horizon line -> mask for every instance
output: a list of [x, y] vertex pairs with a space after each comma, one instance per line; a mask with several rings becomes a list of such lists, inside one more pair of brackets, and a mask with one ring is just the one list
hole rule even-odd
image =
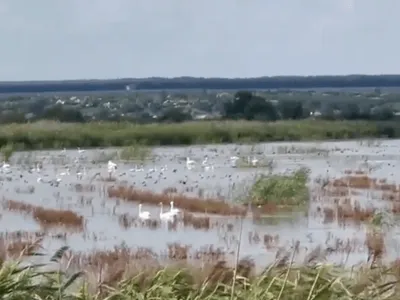
[[151, 77], [118, 77], [110, 78], [92, 78], [58, 79], [46, 79], [24, 80], [8, 80], [0, 81], [0, 84], [5, 83], [7, 84], [12, 83], [30, 83], [53, 82], [65, 82], [88, 81], [107, 81], [130, 80], [155, 80], [159, 79], [166, 80], [189, 79], [206, 80], [244, 80], [261, 79], [294, 78], [307, 78], [330, 77], [336, 77], [340, 78], [353, 77], [379, 77], [384, 76], [391, 77], [400, 76], [400, 73], [367, 74], [359, 73], [352, 74], [331, 74], [309, 75], [275, 75], [267, 76], [241, 77], [214, 77], [192, 76], [185, 75], [172, 77], [153, 76]]

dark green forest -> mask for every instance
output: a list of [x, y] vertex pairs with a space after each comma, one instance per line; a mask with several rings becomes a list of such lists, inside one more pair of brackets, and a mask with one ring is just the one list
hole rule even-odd
[[189, 77], [167, 78], [147, 78], [137, 79], [131, 78], [103, 80], [77, 80], [55, 81], [8, 82], [0, 82], [0, 93], [29, 93], [78, 91], [82, 92], [95, 91], [112, 91], [125, 90], [127, 86], [134, 90], [174, 90], [197, 89], [234, 90], [275, 89], [302, 89], [325, 88], [339, 88], [396, 87], [400, 87], [400, 75], [348, 75], [346, 76], [284, 76], [249, 78], [203, 78]]

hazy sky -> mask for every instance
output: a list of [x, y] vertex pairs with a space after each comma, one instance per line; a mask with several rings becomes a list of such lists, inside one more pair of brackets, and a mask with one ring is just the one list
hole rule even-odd
[[248, 77], [268, 75], [367, 74], [400, 73], [400, 43], [399, 39], [400, 19], [400, 0], [34, 0], [0, 0], [0, 80], [30, 80], [166, 76], [199, 76]]

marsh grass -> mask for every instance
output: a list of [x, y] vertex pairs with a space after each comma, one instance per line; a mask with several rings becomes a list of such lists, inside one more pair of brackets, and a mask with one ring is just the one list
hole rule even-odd
[[[0, 269], [0, 298], [5, 299], [59, 299], [79, 300], [140, 299], [185, 299], [189, 300], [216, 299], [258, 300], [269, 299], [289, 300], [294, 299], [305, 300], [350, 299], [359, 300], [380, 299], [391, 300], [398, 299], [400, 264], [397, 262], [372, 268], [366, 265], [355, 267], [351, 270], [335, 265], [319, 262], [321, 251], [313, 251], [307, 256], [303, 265], [294, 265], [293, 261], [296, 254], [295, 250], [279, 255], [275, 262], [259, 272], [255, 272], [253, 262], [248, 259], [239, 260], [233, 268], [223, 260], [208, 264], [198, 265], [178, 262], [164, 265], [149, 261], [138, 255], [137, 260], [124, 250], [114, 256], [109, 254], [97, 255], [95, 260], [91, 259], [93, 266], [85, 265], [86, 269], [72, 272], [74, 257], [70, 258], [67, 264], [61, 263], [68, 249], [64, 246], [51, 257], [51, 262], [60, 263], [60, 268], [46, 268], [42, 265], [24, 265], [21, 260], [2, 262]], [[181, 248], [171, 245], [172, 249], [168, 252], [173, 254], [187, 251], [185, 247]]]
[[0, 152], [2, 156], [2, 157], [5, 162], [9, 162], [15, 150], [15, 148], [14, 144], [10, 143], [4, 145], [0, 148]]
[[300, 121], [261, 122], [251, 121], [225, 121], [203, 122], [190, 122], [178, 124], [152, 124], [142, 125], [127, 123], [100, 122], [81, 124], [72, 124], [44, 121], [26, 124], [8, 124], [0, 127], [0, 147], [10, 144], [18, 145], [18, 150], [47, 149], [55, 148], [98, 147], [118, 147], [129, 146], [142, 142], [149, 146], [160, 145], [188, 145], [195, 144], [256, 142], [344, 139], [367, 137], [381, 137], [390, 133], [390, 137], [400, 136], [397, 123], [387, 123], [352, 121], [341, 121], [304, 120]]
[[274, 150], [274, 154], [302, 154], [300, 155], [315, 154], [321, 156], [328, 156], [330, 152], [330, 150], [316, 147], [309, 147], [297, 146], [294, 145], [290, 146], [277, 146]]
[[109, 198], [119, 198], [127, 201], [140, 202], [156, 206], [160, 203], [166, 206], [170, 206], [170, 201], [174, 201], [175, 206], [188, 212], [197, 213], [204, 213], [235, 216], [246, 215], [246, 209], [240, 206], [231, 204], [215, 199], [206, 199], [187, 196], [183, 194], [174, 194], [156, 193], [148, 190], [144, 190], [133, 187], [120, 186], [118, 187], [109, 187], [107, 191]]
[[276, 206], [289, 207], [303, 207], [308, 203], [309, 197], [309, 192], [307, 184], [308, 180], [308, 169], [302, 168], [290, 174], [286, 174], [260, 175], [255, 181], [249, 192], [248, 198], [245, 200], [254, 205], [266, 205], [271, 204]]
[[379, 147], [382, 143], [382, 141], [377, 139], [361, 139], [363, 140], [359, 140], [358, 143], [360, 146], [371, 147]]
[[118, 153], [119, 159], [122, 160], [132, 162], [140, 162], [142, 163], [151, 158], [151, 148], [147, 147], [146, 147], [144, 143], [135, 143], [135, 144], [128, 146], [122, 148]]
[[82, 231], [84, 227], [85, 221], [83, 217], [72, 211], [68, 210], [64, 210], [50, 209], [39, 206], [24, 203], [19, 201], [11, 200], [3, 200], [3, 208], [7, 210], [21, 212], [29, 215], [44, 228], [54, 227], [61, 226], [66, 228], [75, 230]]
[[92, 159], [92, 163], [106, 163], [111, 160], [112, 161], [113, 161], [119, 158], [119, 153], [116, 149], [115, 151], [96, 151], [93, 158]]
[[239, 168], [254, 168], [265, 169], [269, 172], [272, 172], [276, 166], [276, 162], [272, 159], [262, 158], [258, 159], [257, 163], [253, 164], [251, 161], [252, 158], [250, 156], [248, 157], [239, 157], [239, 159], [237, 162], [236, 167]]

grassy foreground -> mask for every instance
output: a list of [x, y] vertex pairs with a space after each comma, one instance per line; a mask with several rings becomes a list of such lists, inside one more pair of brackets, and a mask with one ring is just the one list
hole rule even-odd
[[139, 143], [149, 145], [183, 145], [217, 143], [252, 142], [291, 141], [337, 139], [368, 138], [390, 137], [388, 138], [400, 137], [400, 126], [395, 123], [386, 123], [351, 121], [335, 121], [304, 120], [300, 121], [283, 121], [271, 123], [262, 122], [236, 121], [191, 122], [178, 124], [158, 124], [138, 125], [130, 123], [119, 123], [103, 122], [80, 124], [72, 124], [43, 121], [35, 123], [1, 125], [0, 130], [0, 148], [12, 143], [18, 149], [49, 149], [53, 148], [127, 146]]
[[[283, 300], [296, 299], [300, 300], [361, 299], [398, 299], [400, 269], [398, 265], [394, 264], [388, 267], [371, 268], [366, 266], [351, 270], [346, 270], [341, 267], [313, 262], [311, 256], [304, 266], [293, 266], [289, 255], [265, 269], [261, 274], [255, 276], [250, 261], [240, 261], [235, 269], [227, 267], [223, 262], [216, 264], [205, 271], [204, 268], [179, 266], [169, 267], [158, 267], [136, 270], [130, 274], [117, 266], [102, 275], [86, 272], [44, 271], [43, 265], [24, 266], [20, 263], [3, 263], [0, 269], [0, 299], [44, 299], [51, 300], [60, 299], [78, 300], [91, 299], [95, 300], [106, 299], [160, 299], [213, 300], [232, 299], [255, 300]], [[57, 262], [53, 256], [52, 261]]]

